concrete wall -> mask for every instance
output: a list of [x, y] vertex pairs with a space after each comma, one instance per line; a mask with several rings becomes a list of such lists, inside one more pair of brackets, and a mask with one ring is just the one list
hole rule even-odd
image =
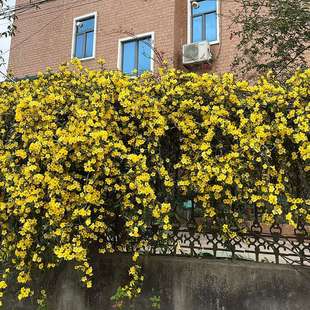
[[[149, 298], [155, 295], [161, 295], [161, 310], [310, 310], [310, 268], [238, 261], [165, 257], [156, 256], [144, 258], [145, 283], [142, 296], [136, 303], [133, 309], [138, 310], [152, 310]], [[46, 276], [40, 281], [49, 286], [49, 310], [113, 310], [110, 298], [120, 284], [126, 281], [129, 260], [128, 256], [112, 255], [96, 259], [95, 270], [96, 278], [92, 289], [84, 289], [80, 287], [77, 276], [71, 269], [65, 266], [52, 275]], [[36, 310], [37, 306], [29, 304], [17, 304], [11, 299], [6, 305], [5, 310]], [[37, 284], [39, 288], [43, 284]]]

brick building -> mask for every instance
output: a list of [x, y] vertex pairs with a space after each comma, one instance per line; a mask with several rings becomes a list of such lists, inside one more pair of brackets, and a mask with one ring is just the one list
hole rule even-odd
[[[203, 0], [197, 1], [185, 0], [52, 0], [42, 4], [39, 9], [34, 8], [20, 13], [16, 22], [17, 30], [16, 36], [12, 40], [9, 68], [17, 77], [30, 76], [49, 67], [55, 68], [60, 64], [69, 60], [74, 56], [82, 59], [85, 65], [94, 69], [97, 65], [96, 60], [104, 58], [109, 69], [120, 69], [126, 72], [132, 72], [156, 69], [157, 62], [156, 52], [160, 52], [173, 66], [183, 68], [182, 59], [182, 46], [189, 43], [209, 40], [212, 54], [212, 64], [205, 63], [197, 65], [198, 69], [220, 72], [229, 71], [236, 44], [230, 37], [231, 29], [230, 11], [236, 9], [236, 4], [229, 0]], [[24, 0], [17, 0], [15, 5], [20, 6], [30, 1]]]

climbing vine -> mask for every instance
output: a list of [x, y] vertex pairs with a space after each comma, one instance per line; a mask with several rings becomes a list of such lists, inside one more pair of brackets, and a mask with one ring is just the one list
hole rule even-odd
[[175, 69], [161, 69], [157, 74], [145, 73], [134, 79], [115, 71], [100, 70], [95, 71], [84, 68], [75, 59], [72, 64], [60, 66], [57, 72], [40, 73], [36, 79], [1, 83], [0, 98], [0, 301], [13, 278], [19, 287], [18, 300], [33, 296], [32, 280], [35, 271], [52, 269], [67, 261], [72, 262], [86, 287], [92, 287], [93, 270], [91, 260], [94, 251], [98, 254], [132, 252], [132, 265], [129, 270], [130, 279], [118, 294], [130, 299], [140, 293], [143, 279], [139, 258], [153, 240], [164, 242], [173, 228], [175, 211], [180, 203], [191, 200], [201, 209], [201, 218], [216, 225], [223, 234], [230, 238], [247, 229], [247, 216], [257, 207], [265, 223], [285, 222], [296, 228], [300, 221], [310, 224], [309, 206], [310, 202], [309, 179], [310, 144], [309, 139], [310, 107], [310, 70], [298, 72], [282, 85], [270, 76], [262, 77], [255, 85], [236, 80], [232, 74], [223, 75], [186, 73]]

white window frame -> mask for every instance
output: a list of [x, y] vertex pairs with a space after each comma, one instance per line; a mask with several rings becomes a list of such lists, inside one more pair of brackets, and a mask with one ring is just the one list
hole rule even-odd
[[[187, 43], [188, 44], [194, 43], [192, 41], [191, 35], [192, 37], [192, 5], [191, 3], [195, 0], [187, 0]], [[210, 45], [219, 44], [220, 42], [220, 13], [219, 15], [220, 9], [220, 0], [216, 0], [217, 2], [217, 40], [209, 42]]]
[[144, 33], [119, 39], [118, 44], [118, 53], [117, 66], [118, 70], [122, 71], [122, 54], [123, 56], [122, 45], [123, 43], [129, 41], [138, 40], [144, 38], [151, 37], [151, 58], [150, 71], [153, 72], [154, 72], [154, 58], [155, 52], [154, 54], [155, 42], [155, 32], [146, 32], [148, 33]]
[[74, 57], [75, 51], [76, 31], [76, 23], [81, 20], [88, 19], [86, 18], [94, 17], [94, 30], [93, 49], [93, 54], [91, 57], [79, 58], [79, 60], [83, 61], [88, 60], [95, 59], [96, 53], [96, 45], [97, 25], [97, 12], [93, 12], [82, 16], [75, 17], [73, 21], [73, 30], [71, 54], [71, 58], [72, 60], [75, 56]]

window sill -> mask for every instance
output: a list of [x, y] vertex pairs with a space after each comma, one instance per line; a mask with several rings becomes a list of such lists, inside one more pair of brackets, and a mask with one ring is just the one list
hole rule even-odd
[[[136, 79], [140, 77], [142, 75], [126, 75], [130, 78], [128, 79]], [[153, 71], [148, 71], [151, 73], [153, 73]]]
[[217, 41], [213, 41], [209, 42], [209, 45], [215, 45], [220, 43], [220, 42], [218, 39]]
[[[141, 76], [143, 74], [137, 75], [133, 75], [124, 73], [121, 69], [117, 68], [119, 69], [117, 70], [121, 72], [129, 78], [131, 79], [135, 79]], [[153, 74], [154, 72], [154, 70], [148, 70], [146, 71]]]
[[76, 58], [81, 61], [85, 61], [94, 60], [95, 58], [95, 56], [91, 56], [93, 57], [81, 58], [73, 57], [70, 59]]
[[[210, 46], [212, 45], [216, 45], [220, 43], [220, 42], [221, 41], [218, 40], [214, 41], [208, 42]], [[206, 41], [204, 40], [200, 41], [194, 42], [190, 42], [187, 44], [191, 44], [198, 43]]]

